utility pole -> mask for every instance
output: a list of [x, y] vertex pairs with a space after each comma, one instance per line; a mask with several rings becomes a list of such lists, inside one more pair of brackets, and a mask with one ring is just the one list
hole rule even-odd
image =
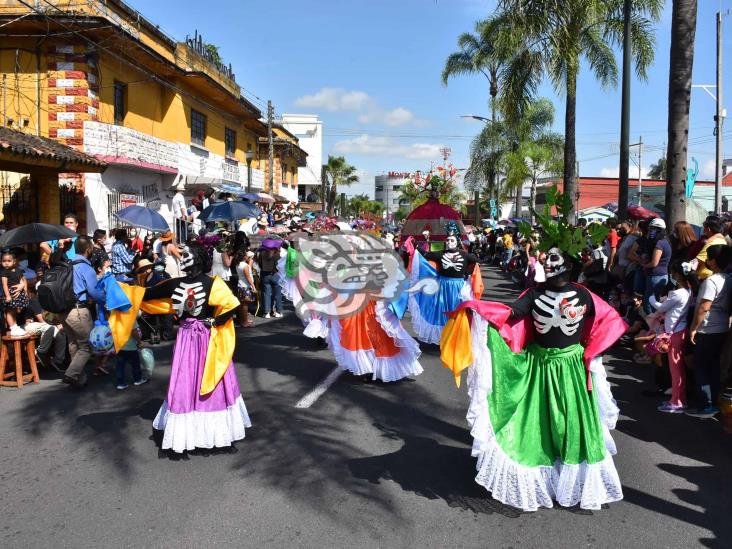
[[714, 212], [718, 214], [721, 212], [722, 198], [723, 145], [723, 128], [724, 118], [726, 114], [722, 106], [723, 79], [722, 74], [722, 12], [717, 12], [716, 17], [717, 35], [716, 52], [717, 56], [716, 79], [716, 108], [715, 123], [716, 145], [716, 161], [715, 184], [715, 205]]
[[268, 100], [267, 113], [268, 139], [268, 192], [274, 192], [274, 154], [273, 131], [273, 109], [271, 100]]
[[642, 180], [643, 176], [642, 171], [642, 151], [643, 145], [642, 136], [640, 136], [638, 144], [637, 144], [639, 149], [638, 156], [638, 167], [639, 171], [638, 184], [638, 206], [640, 207], [642, 203]]
[[623, 62], [622, 85], [621, 114], [620, 149], [620, 156], [618, 202], [618, 217], [622, 220], [626, 219], [629, 195], [629, 142], [630, 108], [631, 68], [631, 35], [630, 30], [631, 8], [631, 0], [624, 0], [623, 13], [624, 20], [623, 25]]

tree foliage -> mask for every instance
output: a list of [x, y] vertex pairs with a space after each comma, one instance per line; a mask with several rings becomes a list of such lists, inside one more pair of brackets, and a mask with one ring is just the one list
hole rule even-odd
[[356, 174], [356, 168], [348, 164], [343, 156], [336, 157], [329, 155], [327, 163], [324, 168], [327, 184], [326, 194], [328, 215], [332, 216], [334, 212], [338, 195], [338, 187], [351, 185], [359, 180]]

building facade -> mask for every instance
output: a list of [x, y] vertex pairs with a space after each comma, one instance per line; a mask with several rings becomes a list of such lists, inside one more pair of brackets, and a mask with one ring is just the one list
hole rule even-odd
[[401, 189], [412, 174], [399, 172], [389, 172], [385, 174], [375, 176], [374, 185], [374, 200], [382, 202], [387, 214], [398, 211], [401, 206], [408, 206], [409, 202], [401, 197]]
[[303, 114], [282, 114], [282, 123], [284, 128], [296, 136], [300, 146], [307, 154], [307, 161], [306, 165], [298, 168], [298, 199], [302, 202], [319, 202], [322, 181], [323, 147], [323, 125], [317, 115]]
[[[189, 199], [199, 190], [288, 192], [297, 196], [297, 163], [304, 163], [304, 155], [293, 138], [285, 151], [277, 155], [271, 186], [268, 174], [268, 143], [263, 147], [260, 139], [269, 139], [260, 108], [243, 97], [230, 65], [211, 55], [202, 37], [195, 30], [183, 41], [174, 40], [121, 0], [89, 1], [56, 0], [42, 3], [4, 2], [0, 5], [0, 34], [4, 43], [0, 53], [0, 70], [4, 93], [3, 125], [53, 139], [105, 161], [108, 167], [102, 174], [61, 173], [55, 185], [42, 185], [38, 219], [57, 224], [64, 212], [78, 213], [84, 231], [115, 226], [114, 213], [120, 208], [134, 203], [152, 206], [172, 222], [169, 205], [176, 185], [183, 183]], [[12, 185], [3, 185], [0, 201], [6, 204], [14, 192]], [[6, 212], [6, 222], [13, 213]]]

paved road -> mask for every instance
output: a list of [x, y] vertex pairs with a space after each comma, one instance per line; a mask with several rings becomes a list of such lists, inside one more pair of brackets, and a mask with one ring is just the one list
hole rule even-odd
[[[45, 373], [43, 383], [20, 390], [0, 388], [0, 531], [3, 547], [193, 547], [216, 546], [263, 547], [638, 547], [731, 546], [732, 443], [715, 422], [656, 413], [656, 401], [641, 396], [650, 367], [631, 364], [622, 352], [605, 358], [622, 414], [615, 436], [619, 451], [616, 461], [624, 486], [625, 500], [597, 513], [551, 509], [524, 514], [495, 502], [472, 480], [475, 473], [465, 415], [467, 400], [465, 387], [459, 390], [439, 362], [437, 346], [423, 346], [424, 373], [416, 379], [389, 384], [366, 383], [345, 374], [308, 410], [293, 406], [335, 367], [330, 353], [300, 335], [300, 322], [291, 314], [280, 320], [264, 321], [240, 336], [235, 359], [239, 379], [254, 425], [233, 451], [199, 452], [176, 460], [159, 451], [152, 437], [151, 422], [163, 398], [170, 369], [171, 345], [158, 347], [155, 380], [144, 386], [117, 393], [111, 381], [97, 381], [79, 395]], [[508, 300], [516, 293], [497, 273], [487, 271], [487, 297]]]

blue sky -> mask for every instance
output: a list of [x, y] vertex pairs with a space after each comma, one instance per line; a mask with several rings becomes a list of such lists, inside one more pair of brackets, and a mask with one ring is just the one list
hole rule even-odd
[[[458, 167], [466, 167], [470, 138], [481, 129], [478, 121], [460, 118], [464, 114], [488, 115], [488, 86], [483, 76], [457, 77], [444, 88], [439, 78], [446, 56], [455, 51], [458, 34], [473, 30], [475, 21], [492, 13], [493, 0], [280, 0], [273, 2], [222, 0], [127, 0], [134, 8], [180, 41], [197, 29], [208, 42], [218, 45], [223, 58], [231, 63], [247, 97], [259, 101], [273, 100], [277, 114], [299, 112], [319, 114], [324, 123], [324, 154], [342, 154], [361, 171], [362, 183], [352, 191], [372, 189], [374, 175], [388, 171], [429, 170], [431, 161], [440, 162], [439, 148], [446, 145], [452, 149], [451, 161]], [[603, 90], [585, 69], [579, 80], [577, 114], [577, 144], [581, 175], [618, 175], [620, 89]], [[646, 82], [632, 81], [631, 143], [642, 135], [646, 148], [642, 162], [644, 170], [659, 158], [666, 141], [668, 68], [670, 39], [671, 0], [669, 0], [656, 32], [656, 59]], [[714, 178], [713, 100], [702, 89], [692, 91], [689, 154], [698, 160], [702, 177]], [[732, 0], [699, 0], [693, 84], [715, 84], [715, 12], [732, 8]], [[732, 15], [724, 19], [725, 86], [727, 99], [732, 97]], [[549, 85], [544, 85], [540, 94], [553, 100], [556, 107], [555, 129], [563, 132], [564, 102]], [[726, 126], [728, 158], [732, 155], [732, 120]]]

